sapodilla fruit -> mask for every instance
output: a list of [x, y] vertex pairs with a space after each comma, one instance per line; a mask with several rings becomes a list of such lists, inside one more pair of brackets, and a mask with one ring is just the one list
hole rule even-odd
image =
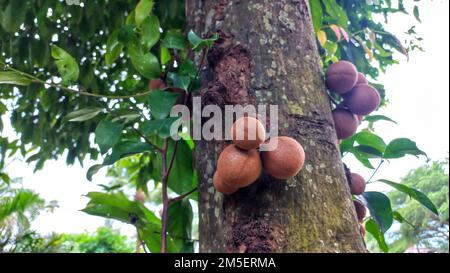
[[364, 178], [360, 175], [355, 173], [351, 173], [351, 182], [350, 186], [351, 194], [356, 195], [360, 195], [364, 193], [366, 186], [366, 182]]
[[231, 129], [231, 133], [232, 139], [234, 144], [240, 148], [246, 150], [257, 149], [265, 140], [266, 134], [265, 129], [262, 123], [258, 119], [251, 117], [242, 117], [237, 120], [233, 125]]
[[219, 173], [215, 172], [213, 178], [213, 184], [216, 190], [226, 195], [230, 195], [236, 192], [239, 189], [226, 185], [228, 184], [223, 183], [222, 179], [221, 178], [218, 174]]
[[360, 72], [358, 72], [358, 78], [356, 84], [356, 85], [361, 84], [366, 84], [367, 86], [368, 82], [368, 81], [366, 77]]
[[353, 87], [355, 86], [358, 79], [358, 72], [355, 66], [351, 62], [345, 61], [339, 61], [329, 66], [329, 67], [326, 73], [326, 84], [329, 90], [337, 93], [342, 95], [352, 90]]
[[158, 78], [159, 79], [154, 79], [149, 81], [149, 86], [148, 84], [149, 90], [162, 89], [166, 88], [166, 84], [165, 83], [162, 79]]
[[338, 139], [345, 139], [350, 137], [356, 133], [359, 123], [357, 118], [353, 113], [348, 110], [342, 108], [338, 108], [333, 111], [333, 117]]
[[374, 87], [367, 85], [361, 84], [355, 86], [350, 92], [344, 95], [344, 104], [348, 107], [350, 111], [357, 115], [368, 115], [379, 107], [381, 100], [380, 94], [378, 92]]
[[359, 200], [354, 200], [354, 205], [356, 212], [357, 218], [360, 223], [362, 223], [366, 215], [366, 208], [363, 203]]
[[265, 170], [273, 177], [281, 180], [285, 180], [289, 179], [293, 177], [299, 173], [303, 167], [305, 160], [305, 153], [302, 145], [292, 138], [284, 136], [280, 136], [272, 141], [277, 141], [277, 146], [274, 150], [270, 151], [265, 151], [261, 152], [261, 157]]
[[261, 174], [262, 168], [261, 159], [257, 150], [245, 150], [239, 149], [236, 145], [232, 144], [223, 150], [219, 157], [217, 164], [217, 174], [221, 181], [232, 188], [240, 188], [248, 186], [257, 180]]
[[136, 201], [140, 203], [144, 203], [146, 198], [146, 195], [144, 191], [140, 190], [138, 190], [135, 194], [135, 201]]

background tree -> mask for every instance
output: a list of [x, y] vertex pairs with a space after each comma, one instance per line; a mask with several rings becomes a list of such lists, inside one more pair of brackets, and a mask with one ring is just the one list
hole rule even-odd
[[[442, 162], [433, 162], [432, 164], [423, 166], [417, 169], [410, 171], [408, 175], [402, 179], [402, 184], [419, 189], [429, 197], [437, 207], [440, 213], [439, 217], [422, 207], [415, 201], [400, 193], [395, 191], [389, 193], [388, 195], [392, 201], [392, 205], [393, 209], [403, 215], [404, 219], [398, 228], [389, 232], [388, 236], [390, 243], [392, 252], [403, 252], [411, 247], [415, 248], [426, 249], [430, 252], [449, 252], [449, 223], [448, 219], [449, 207], [448, 194], [449, 190], [448, 161]], [[379, 251], [375, 241], [371, 240], [367, 243], [374, 250]]]
[[[423, 155], [412, 140], [402, 138], [386, 143], [374, 133], [373, 124], [389, 117], [377, 116], [366, 117], [369, 127], [341, 144], [339, 153], [330, 112], [340, 100], [326, 92], [322, 77], [323, 70], [333, 61], [344, 59], [351, 60], [379, 91], [386, 106], [385, 89], [377, 81], [378, 73], [396, 62], [394, 52], [398, 51], [407, 56], [408, 51], [419, 48], [414, 27], [407, 30], [410, 38], [405, 44], [385, 30], [375, 17], [410, 12], [420, 21], [417, 5], [407, 11], [402, 1], [377, 1], [371, 5], [365, 1], [330, 0], [253, 2], [180, 0], [160, 1], [147, 0], [91, 1], [75, 6], [62, 1], [0, 0], [0, 59], [0, 113], [8, 114], [19, 138], [2, 146], [2, 157], [13, 145], [39, 171], [47, 159], [56, 158], [67, 152], [66, 163], [82, 162], [86, 156], [96, 160], [100, 154], [104, 163], [90, 167], [87, 174], [89, 181], [100, 168], [114, 165], [123, 158], [138, 154], [138, 165], [132, 163], [127, 174], [141, 173], [140, 188], [146, 191], [145, 184], [153, 179], [157, 191], [161, 191], [162, 217], [143, 204], [130, 199], [123, 191], [107, 189], [103, 192], [89, 192], [90, 204], [83, 210], [90, 214], [118, 220], [134, 225], [149, 251], [193, 251], [192, 227], [193, 213], [191, 200], [200, 200], [201, 251], [364, 251], [340, 158], [341, 154], [351, 153], [366, 166], [375, 170], [373, 160], [383, 162], [410, 154]], [[168, 129], [177, 119], [168, 117], [169, 109], [177, 102], [189, 105], [190, 97], [204, 94], [211, 99], [225, 95], [226, 104], [278, 103], [281, 111], [281, 132], [299, 139], [305, 146], [308, 159], [305, 172], [289, 182], [287, 191], [281, 183], [264, 179], [253, 189], [262, 193], [253, 200], [262, 205], [254, 210], [245, 200], [251, 199], [253, 190], [243, 191], [232, 198], [224, 198], [210, 187], [214, 163], [217, 143], [193, 142], [188, 134], [183, 134], [180, 141], [171, 141]], [[387, 252], [383, 234], [391, 227], [394, 217], [389, 200], [383, 193], [366, 193], [364, 197], [371, 213], [365, 225]], [[412, 196], [436, 213], [434, 206], [413, 189], [388, 181], [383, 181]], [[242, 233], [250, 235], [254, 230], [262, 240], [241, 241], [233, 235]], [[159, 79], [166, 83], [156, 90], [149, 90], [148, 81]], [[218, 226], [213, 218], [218, 215], [225, 225]], [[203, 82], [199, 81], [200, 72], [206, 72]], [[194, 193], [199, 179], [199, 197]], [[194, 169], [194, 150], [198, 160]], [[89, 139], [94, 133], [96, 145]], [[240, 96], [226, 96], [238, 91]], [[220, 105], [220, 101], [206, 101]]]

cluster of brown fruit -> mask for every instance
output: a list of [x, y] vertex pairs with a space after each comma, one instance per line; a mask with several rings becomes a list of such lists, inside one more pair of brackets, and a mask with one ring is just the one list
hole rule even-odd
[[251, 117], [242, 117], [235, 122], [231, 129], [231, 134], [233, 143], [225, 148], [220, 155], [217, 164], [217, 169], [213, 178], [213, 184], [217, 191], [227, 195], [235, 193], [241, 188], [249, 186], [258, 180], [264, 168], [269, 175], [277, 179], [284, 180], [290, 179], [299, 173], [303, 167], [305, 159], [305, 153], [303, 147], [293, 138], [283, 136], [276, 137], [277, 145], [275, 149], [270, 151], [259, 151], [260, 146], [265, 143], [266, 133], [264, 126], [258, 119]]
[[[351, 194], [354, 195], [360, 195], [364, 193], [366, 186], [366, 182], [364, 178], [360, 175], [355, 173], [350, 173], [347, 178], [350, 188]], [[360, 225], [360, 231], [362, 236], [364, 237], [366, 232], [364, 227], [362, 224], [366, 215], [366, 209], [362, 201], [355, 199], [353, 202], [355, 207], [357, 218]]]
[[379, 92], [373, 87], [369, 85], [367, 80], [363, 74], [357, 71], [357, 68], [351, 63], [347, 61], [339, 61], [329, 66], [326, 75], [326, 84], [329, 90], [338, 94], [343, 97], [343, 103], [336, 108], [333, 112], [333, 116], [338, 139], [345, 139], [355, 134], [360, 123], [366, 114], [368, 115], [379, 107], [381, 100]]

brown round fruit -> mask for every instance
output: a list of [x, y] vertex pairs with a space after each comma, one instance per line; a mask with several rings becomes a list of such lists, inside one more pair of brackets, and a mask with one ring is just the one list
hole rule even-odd
[[358, 79], [358, 73], [356, 68], [351, 62], [345, 61], [339, 61], [329, 66], [326, 75], [326, 84], [329, 90], [337, 93], [342, 95], [350, 91], [355, 86]]
[[359, 84], [366, 84], [367, 86], [368, 82], [368, 81], [366, 77], [360, 72], [358, 72], [358, 76], [357, 83], [356, 82], [357, 86]]
[[144, 203], [146, 198], [146, 195], [144, 191], [140, 190], [138, 190], [135, 194], [135, 201], [142, 203]]
[[166, 85], [164, 81], [163, 80], [158, 78], [159, 79], [154, 79], [149, 81], [149, 90], [163, 89], [166, 88]]
[[363, 203], [359, 200], [353, 200], [354, 204], [358, 221], [361, 223], [362, 223], [366, 215], [366, 208]]
[[333, 117], [336, 131], [338, 139], [345, 139], [350, 137], [356, 133], [359, 123], [357, 117], [351, 112], [345, 109], [341, 108], [338, 108], [333, 111]]
[[357, 115], [368, 115], [379, 107], [381, 100], [381, 98], [378, 92], [374, 87], [367, 85], [357, 85], [353, 88], [351, 92], [345, 94], [344, 99], [344, 104], [348, 107], [350, 111]]
[[239, 189], [226, 185], [228, 184], [223, 183], [222, 179], [220, 177], [216, 171], [213, 177], [213, 184], [216, 190], [226, 195], [230, 195], [236, 192]]
[[366, 186], [366, 182], [362, 176], [358, 174], [354, 173], [352, 173], [351, 176], [351, 183], [350, 187], [351, 191], [351, 194], [356, 195], [360, 195], [364, 193]]
[[258, 150], [245, 150], [239, 149], [236, 145], [232, 144], [225, 148], [219, 157], [217, 165], [217, 175], [221, 178], [222, 182], [233, 188], [240, 188], [248, 186], [257, 180], [261, 173], [262, 165]]
[[289, 179], [293, 177], [299, 173], [303, 167], [305, 160], [305, 153], [303, 148], [301, 144], [294, 139], [289, 137], [282, 136], [273, 140], [278, 141], [277, 146], [273, 151], [267, 151], [261, 152], [261, 157], [264, 167], [269, 174], [273, 177], [281, 180], [285, 180]]
[[265, 140], [266, 134], [265, 129], [262, 123], [258, 119], [251, 117], [242, 117], [236, 121], [233, 125], [231, 129], [231, 133], [232, 139], [234, 144], [240, 148], [246, 150], [257, 149]]

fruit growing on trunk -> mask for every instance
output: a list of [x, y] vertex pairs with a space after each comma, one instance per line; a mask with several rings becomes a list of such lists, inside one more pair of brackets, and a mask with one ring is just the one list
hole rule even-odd
[[246, 150], [257, 149], [265, 140], [266, 134], [265, 129], [262, 123], [258, 119], [251, 117], [242, 117], [236, 121], [233, 125], [231, 129], [231, 134], [234, 144], [240, 148]]
[[368, 85], [368, 81], [366, 77], [360, 72], [358, 72], [358, 77], [356, 85], [360, 84], [364, 84]]
[[224, 183], [223, 182], [221, 178], [216, 171], [213, 177], [213, 184], [216, 190], [224, 194], [229, 195], [234, 193], [239, 189], [235, 188], [234, 188]]
[[294, 139], [289, 137], [281, 136], [271, 140], [277, 142], [277, 147], [272, 151], [267, 151], [261, 152], [261, 156], [264, 167], [269, 174], [273, 177], [282, 180], [290, 179], [291, 178], [298, 174], [303, 167], [305, 160], [305, 153], [303, 148], [301, 144]]
[[135, 197], [135, 201], [142, 203], [144, 203], [146, 198], [146, 195], [144, 191], [140, 190], [138, 190], [137, 192], [136, 190]]
[[225, 148], [220, 155], [217, 164], [217, 174], [221, 181], [232, 188], [240, 188], [248, 186], [257, 180], [261, 174], [262, 166], [258, 150], [243, 150], [232, 144]]
[[347, 61], [339, 61], [329, 66], [326, 75], [326, 84], [329, 90], [337, 93], [342, 95], [350, 91], [355, 86], [358, 79], [358, 73], [356, 67], [351, 63]]
[[366, 215], [366, 208], [363, 203], [359, 200], [353, 200], [354, 204], [358, 221], [361, 223], [362, 223]]
[[344, 104], [348, 107], [350, 111], [357, 115], [368, 115], [379, 107], [381, 100], [381, 98], [378, 92], [374, 87], [367, 85], [356, 85], [349, 93], [345, 94], [344, 99]]
[[350, 137], [356, 133], [359, 123], [357, 118], [353, 113], [348, 110], [342, 108], [338, 108], [333, 111], [333, 116], [336, 132], [339, 140], [340, 139], [345, 139]]
[[360, 175], [355, 173], [352, 173], [351, 176], [351, 185], [350, 183], [351, 194], [356, 195], [360, 195], [364, 193], [366, 186], [366, 182], [364, 178]]

